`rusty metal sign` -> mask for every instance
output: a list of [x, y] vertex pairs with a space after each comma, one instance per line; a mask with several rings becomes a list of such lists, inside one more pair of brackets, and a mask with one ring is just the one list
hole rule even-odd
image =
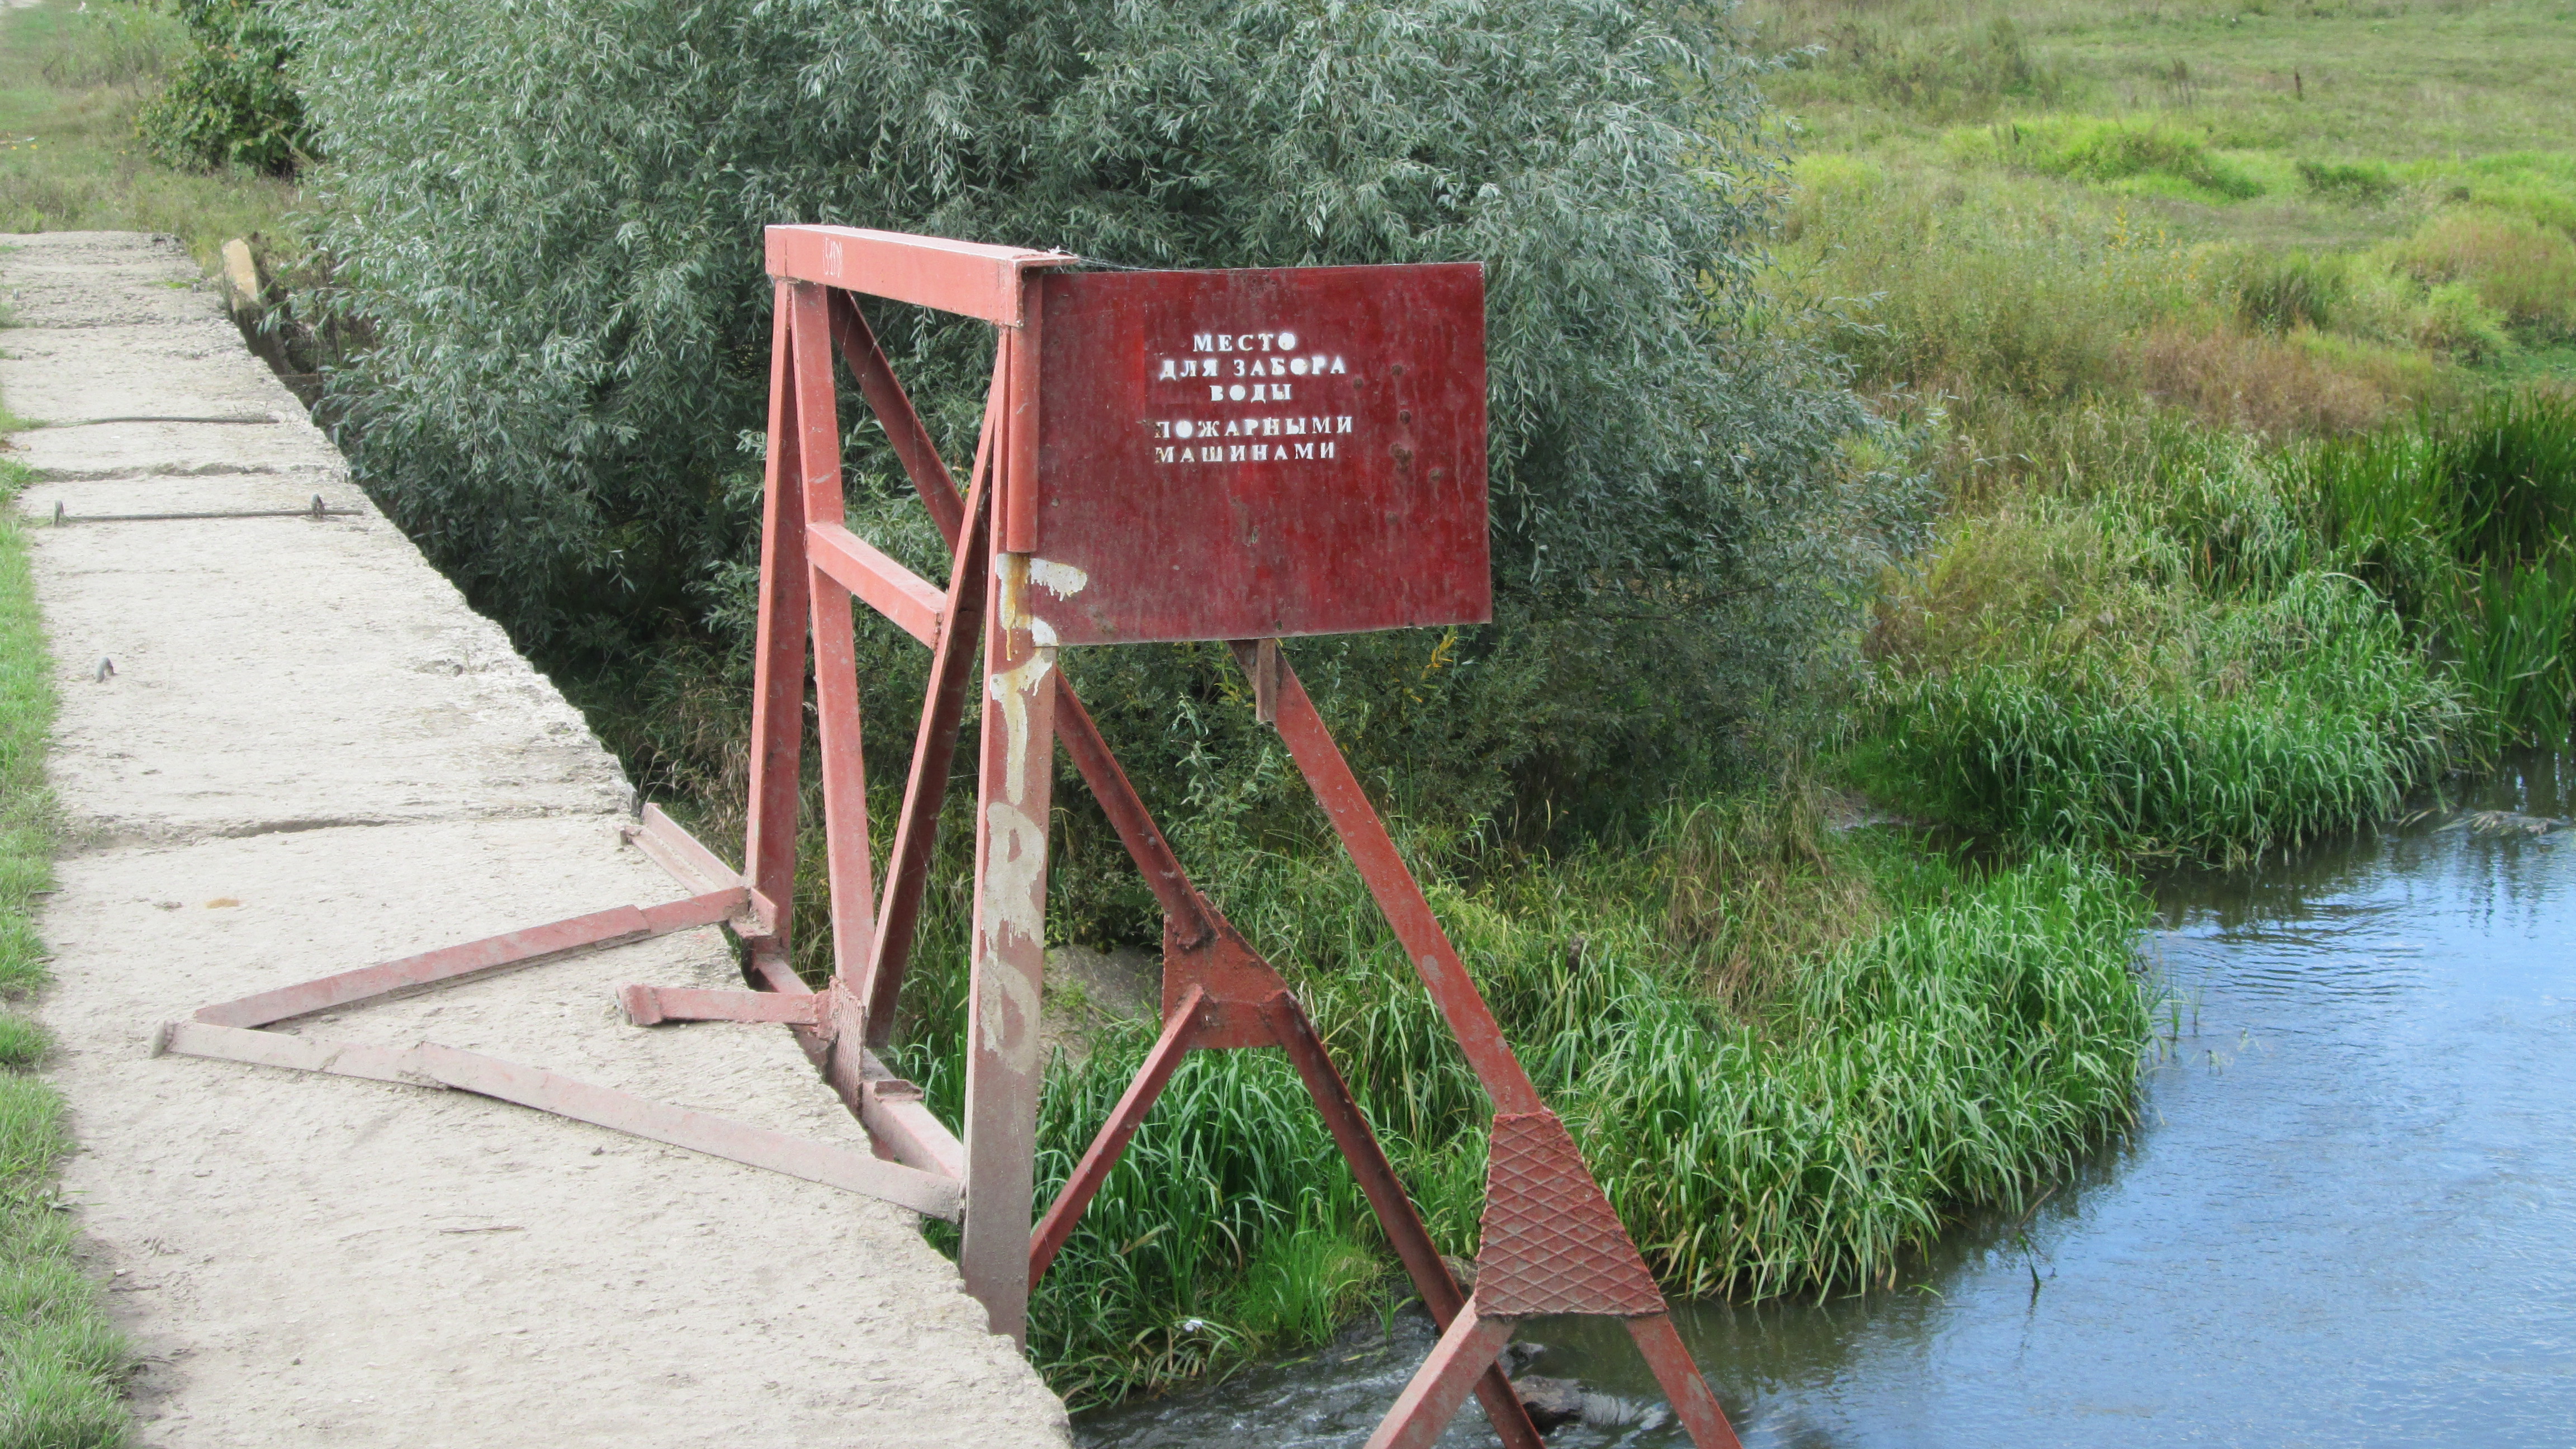
[[1487, 538], [1484, 304], [1481, 266], [1445, 265], [1057, 274], [1042, 282], [1044, 392], [1040, 405], [1034, 614], [1065, 645], [1300, 636], [1488, 621], [1491, 609]]

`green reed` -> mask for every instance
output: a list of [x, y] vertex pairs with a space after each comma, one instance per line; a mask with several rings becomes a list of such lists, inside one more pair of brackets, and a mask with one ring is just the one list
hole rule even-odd
[[[1760, 899], [1785, 877], [1751, 870], [1733, 881], [1686, 878], [1732, 856], [1690, 833], [1752, 827], [1745, 814], [1674, 812], [1647, 843], [1546, 862], [1491, 863], [1475, 886], [1434, 880], [1432, 898], [1533, 1077], [1571, 1126], [1660, 1278], [1675, 1292], [1764, 1295], [1876, 1281], [1969, 1205], [2016, 1201], [2126, 1121], [2149, 1005], [2133, 956], [2143, 898], [2108, 868], [2057, 854], [1992, 872], [1889, 845], [1827, 841], [1800, 870], [1856, 882], [1871, 901], [1851, 932], [1721, 1008], [1706, 986], [1766, 920]], [[1129, 1148], [1035, 1298], [1031, 1350], [1055, 1387], [1079, 1406], [1182, 1378], [1262, 1350], [1315, 1342], [1397, 1280], [1365, 1202], [1280, 1053], [1194, 1053]], [[1474, 1253], [1490, 1107], [1348, 865], [1333, 854], [1268, 853], [1211, 886], [1231, 916], [1294, 981], [1444, 1252]], [[1105, 1031], [1087, 1061], [1051, 1063], [1040, 1118], [1039, 1201], [1051, 1200], [1149, 1045], [1149, 1025]], [[903, 1059], [944, 1114], [959, 1110], [959, 901], [928, 935]]]

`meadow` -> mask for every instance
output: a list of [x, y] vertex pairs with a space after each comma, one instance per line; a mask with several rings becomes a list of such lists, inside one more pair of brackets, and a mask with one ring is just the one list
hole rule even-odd
[[1767, 87], [1799, 156], [1769, 282], [1785, 301], [1823, 300], [1833, 342], [1886, 413], [1910, 422], [1949, 503], [1934, 542], [1883, 589], [1868, 646], [1874, 672], [1846, 766], [1854, 780], [1925, 815], [1984, 833], [2228, 864], [2388, 814], [2402, 796], [2509, 745], [2563, 743], [2576, 697], [2566, 514], [2576, 379], [2576, 120], [2556, 92], [2576, 53], [2566, 4], [1752, 5], [1741, 19], [1786, 65]]

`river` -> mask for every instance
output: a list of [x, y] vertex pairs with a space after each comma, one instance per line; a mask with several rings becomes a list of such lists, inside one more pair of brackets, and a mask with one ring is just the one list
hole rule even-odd
[[[1820, 1301], [1682, 1305], [1676, 1315], [1750, 1449], [1875, 1449], [1879, 1446], [2576, 1445], [2576, 830], [2536, 837], [2482, 833], [2432, 815], [2231, 877], [2192, 873], [2158, 881], [2159, 920], [2145, 947], [2173, 1003], [2142, 1089], [2141, 1123], [2023, 1218], [1963, 1224], [1888, 1290]], [[1427, 1319], [1355, 1325], [1327, 1350], [1077, 1421], [1084, 1449], [1356, 1449], [1431, 1342]], [[1624, 1334], [1613, 1325], [1539, 1320], [1522, 1334], [1542, 1350], [1522, 1372], [1568, 1377], [1646, 1408], [1642, 1422], [1557, 1430], [1556, 1449], [1681, 1446]], [[2467, 808], [2569, 815], [2576, 762], [2537, 757], [2468, 793]], [[1495, 1443], [1472, 1403], [1442, 1445]]]

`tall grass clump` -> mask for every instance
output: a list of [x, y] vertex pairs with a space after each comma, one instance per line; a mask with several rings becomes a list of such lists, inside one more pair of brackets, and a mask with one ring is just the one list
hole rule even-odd
[[[17, 1011], [0, 1011], [0, 1444], [13, 1449], [113, 1449], [128, 1442], [131, 1426], [119, 1384], [131, 1360], [124, 1341], [106, 1321], [94, 1283], [78, 1262], [76, 1220], [58, 1197], [57, 1169], [71, 1147], [61, 1095], [32, 1072], [51, 1044], [42, 1026]], [[20, 1001], [50, 978], [32, 917], [39, 893], [51, 885], [52, 816], [42, 763], [56, 704], [16, 498], [26, 472], [0, 459], [0, 1000]], [[16, 425], [0, 408], [0, 428]]]
[[[1552, 861], [1492, 862], [1476, 884], [1434, 880], [1432, 899], [1537, 1085], [1564, 1115], [1661, 1281], [1680, 1294], [1771, 1294], [1876, 1281], [1972, 1205], [2016, 1202], [2127, 1121], [2147, 1006], [2134, 955], [2143, 897], [2109, 868], [2058, 854], [1995, 870], [1817, 830], [1812, 803], [1790, 795], [1668, 813], [1647, 840]], [[1038, 1293], [1033, 1309], [1032, 1354], [1070, 1402], [1095, 1403], [1264, 1350], [1318, 1342], [1344, 1311], [1394, 1287], [1388, 1255], [1360, 1194], [1279, 1053], [1194, 1053], [1137, 1136]], [[1292, 979], [1444, 1252], [1474, 1255], [1491, 1107], [1347, 863], [1304, 853], [1260, 854], [1211, 884], [1229, 913]], [[1104, 1034], [1087, 1060], [1051, 1063], [1040, 1121], [1039, 1200], [1056, 1191], [1147, 1049], [1149, 1026]], [[909, 990], [905, 1060], [943, 1113], [959, 1109], [959, 920], [950, 919]]]
[[2083, 498], [2042, 494], [1953, 520], [1926, 566], [1893, 586], [1871, 641], [1879, 664], [1879, 732], [1854, 761], [1876, 788], [1966, 829], [2032, 843], [2100, 845], [2137, 856], [2235, 862], [2373, 819], [2453, 760], [2470, 726], [2469, 708], [2435, 670], [2397, 612], [2365, 583], [2323, 567], [2308, 516], [2245, 449], [2194, 452], [2165, 441], [2157, 471]]
[[2503, 735], [2550, 743], [2564, 741], [2576, 716], [2576, 484], [2576, 396], [2526, 388], [2489, 394], [2463, 410], [2426, 414], [2370, 434], [2321, 444], [2286, 456], [2279, 465], [2285, 484], [2311, 500], [2323, 542], [2335, 564], [2374, 584], [2433, 638], [2456, 676]]

